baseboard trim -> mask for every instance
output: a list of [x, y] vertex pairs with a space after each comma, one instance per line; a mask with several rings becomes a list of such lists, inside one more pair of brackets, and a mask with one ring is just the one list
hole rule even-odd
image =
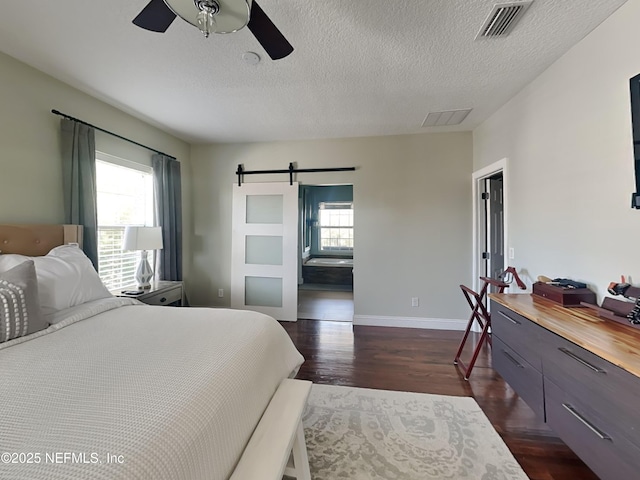
[[465, 330], [468, 320], [456, 319], [423, 318], [417, 317], [377, 316], [369, 315], [354, 315], [353, 320], [353, 325], [392, 327], [428, 329], [439, 330], [450, 330], [461, 331]]

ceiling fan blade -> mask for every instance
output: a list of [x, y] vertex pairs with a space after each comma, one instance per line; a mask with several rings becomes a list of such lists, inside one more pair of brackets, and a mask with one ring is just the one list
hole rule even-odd
[[257, 3], [253, 1], [251, 9], [251, 13], [248, 27], [258, 41], [273, 60], [277, 60], [283, 58], [292, 53], [294, 49]]
[[144, 29], [156, 32], [165, 32], [176, 17], [176, 14], [167, 6], [163, 0], [151, 0], [143, 10], [136, 17], [133, 21], [134, 24]]

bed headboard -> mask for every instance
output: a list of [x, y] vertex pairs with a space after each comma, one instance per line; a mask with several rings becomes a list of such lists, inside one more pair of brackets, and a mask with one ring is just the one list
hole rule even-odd
[[82, 248], [82, 226], [76, 225], [0, 225], [0, 253], [7, 254], [20, 254], [30, 256], [41, 256], [45, 255], [54, 247], [71, 243], [78, 243]]

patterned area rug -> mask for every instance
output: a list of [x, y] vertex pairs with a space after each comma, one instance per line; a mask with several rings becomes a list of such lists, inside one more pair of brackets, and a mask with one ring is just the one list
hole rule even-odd
[[476, 402], [471, 398], [399, 392], [314, 384], [303, 419], [307, 446], [313, 480], [359, 480], [382, 479], [422, 480], [431, 479], [526, 480], [527, 477]]

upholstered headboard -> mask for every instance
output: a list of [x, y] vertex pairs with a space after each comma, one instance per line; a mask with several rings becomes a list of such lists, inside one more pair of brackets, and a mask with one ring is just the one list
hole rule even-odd
[[82, 226], [74, 225], [0, 225], [0, 253], [6, 254], [10, 253], [31, 256], [41, 256], [45, 255], [54, 247], [70, 243], [78, 243], [82, 248]]

